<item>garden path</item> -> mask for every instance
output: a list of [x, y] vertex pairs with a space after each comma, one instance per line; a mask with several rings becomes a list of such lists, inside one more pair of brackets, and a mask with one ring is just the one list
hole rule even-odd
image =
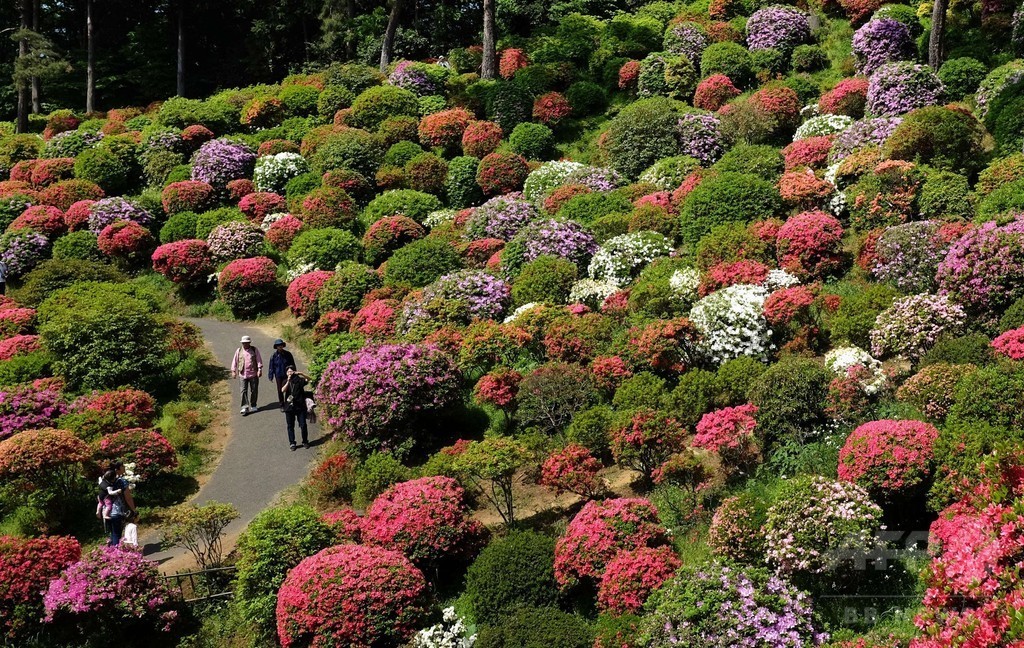
[[[216, 501], [234, 504], [240, 515], [226, 530], [225, 552], [230, 549], [238, 535], [259, 512], [273, 503], [281, 492], [298, 483], [306, 476], [316, 456], [320, 433], [318, 424], [310, 425], [310, 440], [315, 447], [289, 451], [284, 414], [279, 411], [275, 384], [266, 379], [266, 373], [273, 348], [273, 338], [256, 325], [201, 318], [188, 320], [201, 328], [208, 348], [222, 366], [229, 367], [242, 335], [249, 335], [264, 360], [264, 374], [259, 387], [259, 411], [244, 417], [239, 414], [240, 396], [237, 380], [228, 379], [231, 395], [230, 414], [230, 435], [219, 463], [209, 478], [192, 500], [194, 504]], [[184, 549], [161, 547], [159, 530], [145, 531], [143, 522], [141, 543], [147, 557], [161, 563], [165, 571], [174, 567], [185, 568], [191, 560]], [[297, 349], [291, 348], [301, 371], [306, 364]]]

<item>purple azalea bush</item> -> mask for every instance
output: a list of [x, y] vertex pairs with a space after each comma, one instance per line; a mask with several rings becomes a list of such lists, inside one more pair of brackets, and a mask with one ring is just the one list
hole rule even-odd
[[901, 356], [914, 360], [919, 358], [932, 347], [943, 334], [958, 335], [964, 332], [967, 320], [965, 310], [945, 295], [933, 295], [924, 293], [897, 299], [890, 307], [878, 315], [874, 326], [870, 333], [872, 355], [877, 358]]
[[639, 644], [651, 648], [724, 648], [802, 648], [822, 645], [829, 637], [816, 627], [811, 600], [806, 594], [779, 577], [759, 568], [732, 566], [720, 563], [712, 563], [700, 569], [685, 569], [650, 597], [646, 606], [654, 611], [643, 620]]
[[876, 243], [876, 262], [872, 270], [877, 279], [891, 283], [903, 292], [912, 293], [931, 291], [935, 286], [935, 277], [938, 266], [945, 256], [948, 246], [940, 235], [940, 223], [933, 221], [921, 221], [902, 224], [887, 228]]
[[721, 123], [719, 119], [710, 113], [689, 113], [681, 116], [678, 122], [677, 131], [680, 144], [681, 154], [690, 156], [696, 159], [704, 166], [709, 166], [719, 159], [725, 152], [726, 143], [725, 138], [721, 130]]
[[937, 269], [936, 278], [942, 295], [946, 295], [973, 315], [985, 316], [1000, 312], [1019, 298], [1024, 296], [1024, 220], [1016, 220], [1002, 226], [989, 222], [971, 230], [952, 244]]
[[60, 391], [52, 387], [38, 388], [30, 384], [6, 386], [0, 392], [0, 440], [6, 439], [16, 433], [26, 430], [44, 428], [52, 425], [55, 420], [68, 412], [68, 407]]
[[859, 74], [870, 75], [884, 64], [913, 58], [913, 41], [909, 30], [906, 25], [899, 21], [887, 18], [870, 20], [856, 31], [852, 40], [852, 48], [857, 61], [857, 70]]
[[808, 14], [790, 6], [775, 5], [760, 9], [751, 15], [746, 24], [747, 36], [747, 45], [750, 50], [777, 49], [783, 52], [789, 52], [796, 46], [809, 41], [811, 36]]
[[570, 261], [583, 269], [599, 247], [592, 233], [582, 225], [573, 221], [542, 220], [532, 223], [521, 230], [508, 244], [501, 254], [502, 266], [508, 276], [516, 276], [524, 265], [544, 255], [553, 255]]
[[440, 89], [429, 77], [422, 64], [407, 60], [402, 60], [395, 67], [387, 79], [390, 84], [410, 91], [422, 96], [439, 94]]
[[686, 21], [675, 25], [666, 30], [663, 42], [664, 49], [669, 52], [687, 57], [695, 67], [699, 67], [701, 57], [704, 51], [709, 44], [709, 40], [705, 31], [701, 26], [694, 22]]
[[215, 139], [204, 143], [195, 154], [192, 161], [191, 179], [206, 182], [215, 187], [221, 189], [225, 188], [228, 182], [237, 179], [251, 177], [257, 156], [252, 149], [244, 144], [223, 139]]
[[613, 169], [593, 166], [585, 166], [570, 173], [563, 184], [578, 184], [583, 185], [595, 192], [606, 192], [624, 186], [625, 182], [620, 174]]
[[931, 68], [925, 65], [905, 62], [883, 64], [870, 76], [867, 94], [867, 112], [876, 116], [891, 116], [902, 115], [915, 109], [938, 104], [944, 94], [944, 86]]
[[98, 235], [107, 226], [116, 221], [132, 221], [147, 228], [154, 220], [152, 215], [145, 209], [136, 203], [121, 197], [111, 197], [102, 199], [91, 206], [88, 222], [88, 227], [91, 232]]
[[259, 256], [262, 251], [264, 239], [264, 233], [260, 227], [252, 223], [243, 221], [233, 221], [218, 226], [211, 232], [207, 239], [210, 251], [215, 261], [220, 262], [243, 258]]
[[835, 161], [843, 159], [856, 150], [865, 147], [882, 145], [888, 137], [892, 134], [902, 121], [901, 117], [879, 117], [859, 120], [840, 133], [836, 138], [830, 151], [830, 160]]
[[140, 631], [168, 631], [174, 626], [178, 618], [170, 592], [163, 583], [155, 563], [145, 559], [139, 551], [114, 547], [99, 547], [65, 570], [63, 574], [51, 583], [44, 597], [45, 622], [76, 629], [87, 636], [104, 628], [134, 626]]
[[408, 303], [399, 318], [399, 328], [407, 331], [418, 323], [433, 317], [427, 306], [440, 300], [460, 302], [465, 308], [470, 319], [486, 319], [497, 320], [507, 311], [511, 302], [511, 285], [484, 270], [460, 270], [443, 276], [433, 283], [424, 288], [419, 299]]
[[370, 345], [345, 354], [328, 364], [321, 376], [316, 389], [317, 399], [323, 409], [324, 420], [336, 434], [344, 435], [366, 450], [398, 447], [411, 438], [410, 425], [419, 414], [447, 407], [460, 398], [460, 375], [453, 360], [435, 345], [429, 344]]
[[509, 240], [521, 229], [539, 216], [538, 208], [532, 203], [524, 199], [521, 193], [516, 192], [492, 198], [475, 209], [466, 224], [466, 234], [474, 239], [493, 238]]
[[10, 277], [16, 277], [21, 276], [33, 269], [36, 265], [47, 257], [49, 253], [50, 242], [43, 234], [30, 230], [22, 230], [7, 234], [0, 241], [2, 248], [0, 259], [6, 264]]

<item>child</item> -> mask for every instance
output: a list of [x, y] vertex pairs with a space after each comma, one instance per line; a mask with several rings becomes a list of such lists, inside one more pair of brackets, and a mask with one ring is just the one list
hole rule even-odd
[[105, 521], [110, 519], [114, 498], [122, 494], [123, 490], [114, 487], [117, 477], [115, 470], [107, 470], [99, 480], [99, 490], [97, 498], [98, 499], [96, 513], [97, 517]]

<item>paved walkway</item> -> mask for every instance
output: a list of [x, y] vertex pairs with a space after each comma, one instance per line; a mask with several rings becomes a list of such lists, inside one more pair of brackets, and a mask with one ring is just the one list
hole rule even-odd
[[[249, 335], [264, 359], [264, 375], [261, 379], [258, 399], [259, 411], [244, 417], [239, 414], [240, 398], [238, 381], [229, 379], [232, 396], [230, 412], [230, 436], [218, 466], [192, 501], [198, 505], [213, 500], [234, 504], [240, 515], [226, 530], [227, 539], [235, 538], [259, 512], [270, 505], [282, 491], [300, 482], [308, 472], [317, 454], [317, 446], [290, 451], [287, 439], [284, 414], [280, 411], [275, 391], [277, 386], [266, 378], [273, 340], [258, 328], [235, 322], [225, 322], [204, 318], [188, 320], [201, 328], [208, 348], [221, 365], [228, 367], [242, 335]], [[159, 532], [143, 533], [144, 554], [161, 563], [183, 556], [185, 550], [178, 548], [163, 549], [159, 544]], [[320, 434], [319, 425], [310, 425], [310, 441], [317, 444]], [[290, 348], [301, 371], [306, 369], [305, 363], [294, 348]]]

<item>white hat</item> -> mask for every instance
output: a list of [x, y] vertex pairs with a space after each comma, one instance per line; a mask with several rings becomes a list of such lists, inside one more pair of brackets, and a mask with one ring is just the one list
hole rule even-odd
[[251, 343], [251, 337], [247, 335], [243, 335], [240, 341], [242, 343]]

